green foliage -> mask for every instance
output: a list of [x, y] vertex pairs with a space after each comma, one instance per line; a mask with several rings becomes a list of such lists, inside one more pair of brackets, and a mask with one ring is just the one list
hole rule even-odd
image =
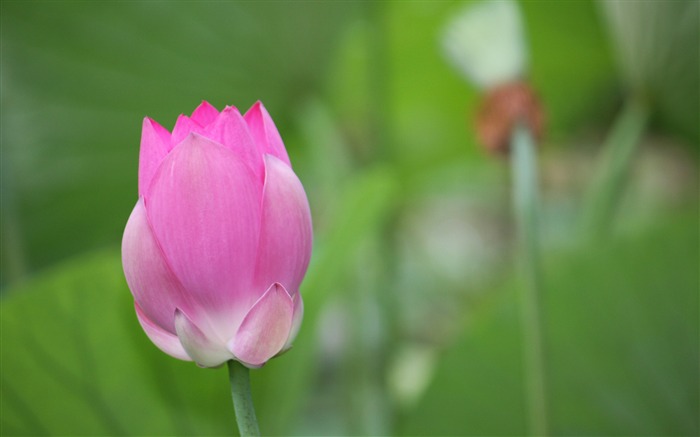
[[[5, 254], [17, 260], [16, 275], [41, 268], [63, 257], [117, 242], [136, 199], [136, 181], [140, 131], [143, 117], [150, 116], [171, 130], [179, 113], [190, 112], [204, 99], [220, 108], [234, 103], [243, 112], [258, 99], [264, 101], [282, 132], [288, 132], [297, 102], [314, 93], [325, 74], [325, 65], [343, 25], [357, 16], [359, 5], [351, 3], [219, 2], [2, 2], [2, 161], [3, 235], [11, 233], [18, 243]], [[7, 285], [7, 271], [3, 271], [3, 285]], [[293, 153], [298, 146], [291, 143], [287, 145]]]
[[555, 429], [563, 434], [697, 435], [700, 430], [697, 413], [700, 407], [698, 388], [700, 382], [698, 372], [700, 333], [697, 328], [700, 318], [699, 283], [698, 215], [694, 213], [664, 221], [644, 233], [594, 246], [559, 260], [552, 258], [548, 266], [547, 306], [551, 353], [551, 398]]
[[[547, 326], [549, 404], [553, 430], [556, 435], [696, 435], [700, 429], [697, 413], [700, 403], [697, 390], [700, 334], [697, 329], [699, 305], [697, 268], [699, 264], [697, 214], [670, 220], [641, 234], [578, 250], [549, 255], [546, 265], [545, 307]], [[517, 303], [517, 283], [511, 282], [508, 286], [487, 295], [456, 344], [444, 353], [430, 389], [420, 403], [405, 415], [402, 431], [407, 435], [524, 435], [526, 430]]]
[[652, 106], [655, 120], [666, 129], [680, 134], [696, 143], [700, 140], [700, 133], [697, 122], [697, 116], [700, 111], [700, 76], [698, 69], [700, 54], [696, 49], [700, 34], [700, 6], [696, 0], [678, 0], [671, 2], [646, 2], [640, 1], [600, 2], [601, 15], [605, 18], [612, 45], [617, 49], [618, 65], [628, 92]]
[[[548, 361], [552, 419], [556, 433], [565, 435], [634, 434], [690, 435], [697, 432], [697, 393], [698, 331], [698, 282], [697, 215], [669, 221], [643, 234], [550, 257], [547, 266]], [[165, 356], [150, 343], [135, 320], [131, 298], [122, 275], [118, 253], [103, 251], [66, 263], [13, 290], [0, 309], [0, 327], [3, 333], [2, 428], [3, 435], [70, 434], [143, 434], [154, 435], [231, 434], [235, 428], [224, 369], [208, 370]], [[458, 343], [444, 353], [429, 391], [415, 409], [405, 413], [400, 428], [404, 434], [522, 434], [525, 428], [519, 328], [515, 289], [510, 286], [486, 294]], [[306, 322], [294, 349], [253, 374], [254, 397], [265, 434], [282, 435], [294, 429], [318, 364], [313, 337], [320, 304], [334, 294], [332, 278], [339, 274], [335, 263], [346, 264], [356, 255], [360, 242], [333, 234], [325, 240], [304, 289], [307, 306]], [[347, 209], [368, 195], [368, 187], [381, 187], [378, 172], [348, 192]], [[368, 235], [377, 225], [382, 209], [375, 206], [352, 235]], [[376, 197], [375, 205], [384, 205], [385, 197]]]
[[125, 434], [154, 435], [229, 434], [235, 426], [227, 385], [227, 375], [223, 369], [204, 371], [192, 364], [170, 359], [155, 348], [143, 333], [135, 317], [133, 302], [123, 277], [118, 251], [102, 251], [65, 264], [20, 287], [4, 300], [0, 313], [2, 336], [2, 434], [27, 435], [55, 434], [62, 435], [112, 435]]

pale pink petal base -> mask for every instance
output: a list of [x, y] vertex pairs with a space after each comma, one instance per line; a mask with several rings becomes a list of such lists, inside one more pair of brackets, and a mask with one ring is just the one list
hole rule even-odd
[[203, 367], [216, 367], [233, 358], [232, 354], [228, 351], [224, 342], [204, 333], [186, 314], [179, 309], [175, 310], [175, 328], [179, 339], [184, 349], [191, 358], [199, 365]]
[[294, 310], [294, 303], [291, 297], [281, 284], [275, 282], [253, 306], [244, 319], [236, 334], [228, 343], [228, 347], [237, 359], [249, 367], [259, 367], [282, 350], [290, 334]]
[[303, 318], [304, 308], [303, 301], [301, 296], [298, 292], [294, 299], [294, 312], [290, 332], [285, 344], [280, 353], [284, 352], [292, 347], [293, 342], [298, 334], [300, 329]]
[[192, 360], [183, 347], [178, 337], [164, 330], [150, 320], [143, 312], [137, 303], [135, 302], [135, 308], [138, 320], [150, 340], [160, 349], [167, 354], [178, 359], [188, 361], [192, 361]]

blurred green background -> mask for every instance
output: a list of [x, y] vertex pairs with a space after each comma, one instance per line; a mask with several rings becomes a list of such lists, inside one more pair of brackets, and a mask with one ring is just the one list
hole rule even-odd
[[[189, 113], [204, 99], [221, 108], [230, 103], [244, 110], [260, 98], [273, 115], [311, 202], [316, 246], [302, 291], [306, 306], [304, 324], [293, 349], [252, 374], [253, 394], [264, 435], [524, 435], [527, 431], [508, 164], [483, 152], [476, 142], [472, 121], [481, 95], [446, 63], [438, 41], [445, 22], [462, 7], [462, 2], [130, 2], [2, 1], [1, 6], [2, 285], [0, 434], [5, 435], [233, 435], [236, 428], [224, 369], [207, 370], [167, 357], [151, 344], [138, 326], [121, 268], [119, 247], [124, 225], [136, 201], [138, 151], [142, 118], [148, 115], [170, 129], [180, 113]], [[696, 2], [655, 2], [661, 7], [690, 4], [680, 40], [650, 31], [669, 52], [653, 79], [640, 85], [619, 72], [617, 50], [599, 4], [587, 1], [521, 3], [530, 54], [529, 77], [545, 104], [549, 129], [540, 149], [548, 396], [553, 435], [697, 435], [699, 431], [699, 356], [698, 77], [698, 10]], [[609, 237], [584, 239], [578, 233], [584, 195], [599, 161], [601, 146], [631, 88], [642, 91], [653, 112], [632, 163]]]

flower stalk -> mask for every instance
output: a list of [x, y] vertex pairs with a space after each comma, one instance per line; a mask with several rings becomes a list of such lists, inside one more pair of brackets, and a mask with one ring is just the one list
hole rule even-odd
[[249, 369], [239, 362], [234, 360], [228, 360], [229, 377], [231, 388], [231, 392], [239, 433], [241, 437], [259, 437], [260, 433], [258, 424], [252, 399], [250, 384]]
[[602, 148], [602, 155], [588, 193], [585, 206], [583, 221], [584, 233], [590, 236], [596, 235], [602, 237], [609, 231], [615, 211], [623, 192], [627, 175], [649, 117], [649, 111], [646, 105], [638, 98], [630, 97], [626, 103], [622, 111], [615, 120], [613, 127]]
[[536, 152], [532, 132], [522, 123], [517, 123], [511, 134], [511, 160], [513, 183], [513, 203], [517, 229], [519, 270], [521, 275], [520, 298], [521, 317], [523, 341], [523, 359], [526, 383], [527, 403], [531, 434], [539, 436], [548, 435], [548, 423], [545, 374], [544, 326], [542, 312], [542, 286], [540, 266], [537, 169]]

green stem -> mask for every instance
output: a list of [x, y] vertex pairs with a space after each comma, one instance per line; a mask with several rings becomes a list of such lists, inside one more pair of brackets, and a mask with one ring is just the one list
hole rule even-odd
[[241, 437], [259, 437], [260, 433], [253, 404], [251, 393], [249, 373], [249, 369], [237, 361], [231, 360], [228, 361], [229, 377], [231, 387], [231, 391], [239, 432]]
[[545, 436], [548, 432], [548, 425], [545, 374], [545, 355], [541, 295], [542, 291], [539, 250], [537, 164], [535, 147], [531, 133], [524, 125], [519, 124], [513, 131], [511, 141], [511, 160], [513, 179], [513, 201], [517, 227], [519, 268], [522, 276], [522, 284], [520, 288], [520, 301], [524, 360], [530, 428], [532, 435]]
[[609, 229], [618, 203], [623, 192], [625, 179], [648, 120], [649, 112], [647, 107], [640, 99], [633, 97], [628, 99], [622, 111], [616, 120], [612, 129], [603, 146], [601, 159], [588, 192], [585, 206], [583, 222], [584, 232], [589, 235], [604, 236]]

